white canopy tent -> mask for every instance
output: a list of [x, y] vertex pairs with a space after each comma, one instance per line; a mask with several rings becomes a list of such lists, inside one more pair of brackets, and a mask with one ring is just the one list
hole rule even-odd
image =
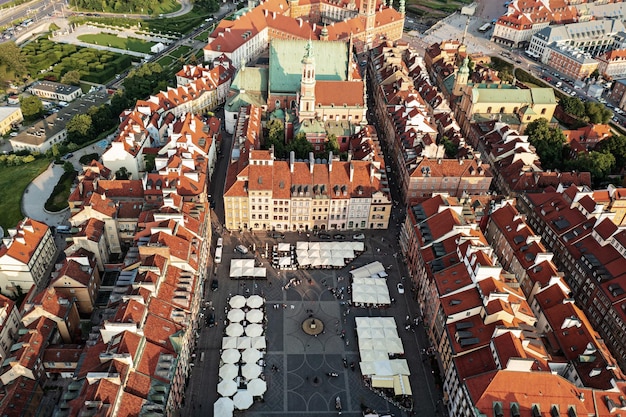
[[230, 278], [266, 278], [266, 269], [262, 267], [255, 267], [255, 259], [232, 259], [230, 266]]
[[220, 397], [214, 404], [214, 416], [233, 417], [234, 406], [233, 399], [225, 397]]
[[290, 252], [291, 250], [291, 245], [288, 243], [278, 243], [277, 247], [277, 251], [280, 252]]
[[251, 393], [246, 390], [239, 390], [233, 398], [233, 402], [236, 409], [243, 410], [248, 409], [253, 403], [253, 397]]
[[251, 347], [260, 350], [266, 349], [267, 346], [265, 337], [261, 336], [259, 337], [254, 337], [250, 338], [251, 340]]
[[227, 336], [222, 338], [222, 349], [230, 349], [237, 348], [237, 337], [231, 337]]
[[355, 252], [362, 252], [364, 248], [363, 242], [296, 242], [296, 257], [297, 261], [300, 266], [309, 266], [316, 267], [320, 266], [333, 267], [341, 267], [345, 266], [346, 262], [355, 258], [356, 256]]
[[350, 272], [354, 278], [365, 278], [370, 277], [379, 273], [380, 272], [385, 272], [385, 269], [381, 262], [377, 261], [371, 263], [355, 269], [350, 271]]
[[236, 348], [239, 350], [243, 350], [247, 349], [251, 347], [251, 342], [250, 337], [244, 336], [238, 336], [237, 339]]

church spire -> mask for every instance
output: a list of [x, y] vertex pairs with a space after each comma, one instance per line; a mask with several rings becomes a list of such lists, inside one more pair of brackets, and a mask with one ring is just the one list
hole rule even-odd
[[313, 44], [310, 38], [305, 47], [305, 53], [301, 62], [302, 64], [302, 69], [300, 89], [299, 116], [300, 120], [305, 119], [312, 119], [315, 115], [315, 87], [316, 83], [315, 74], [315, 61], [313, 53]]
[[399, 10], [398, 10], [400, 14], [404, 16], [405, 14], [405, 0], [399, 0]]

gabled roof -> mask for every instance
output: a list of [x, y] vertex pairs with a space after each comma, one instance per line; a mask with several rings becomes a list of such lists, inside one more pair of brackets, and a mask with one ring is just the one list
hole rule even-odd
[[[29, 218], [26, 218], [17, 225], [9, 246], [3, 244], [0, 248], [0, 257], [7, 256], [27, 265], [44, 238], [49, 229], [47, 225]], [[10, 236], [13, 232], [9, 229]]]

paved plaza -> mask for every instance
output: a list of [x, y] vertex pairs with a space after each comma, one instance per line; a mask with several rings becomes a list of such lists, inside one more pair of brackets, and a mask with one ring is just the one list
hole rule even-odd
[[[244, 257], [233, 252], [232, 248], [239, 243], [264, 249], [264, 242], [275, 242], [263, 235], [246, 233], [224, 234], [224, 261], [218, 266], [217, 273], [220, 284], [218, 291], [207, 293], [206, 299], [215, 309], [218, 326], [212, 328], [202, 327], [197, 348], [197, 358], [205, 351], [204, 361], [197, 360], [188, 387], [187, 401], [181, 415], [204, 416], [213, 414], [212, 404], [218, 397], [216, 391], [221, 343], [225, 323], [227, 299], [234, 294], [259, 294], [266, 298], [267, 342], [265, 378], [269, 386], [263, 402], [256, 402], [250, 409], [238, 415], [261, 417], [266, 416], [336, 416], [335, 399], [340, 397], [344, 416], [362, 416], [362, 407], [368, 407], [380, 413], [392, 413], [396, 416], [411, 415], [388, 402], [365, 386], [358, 366], [359, 358], [355, 326], [355, 317], [393, 316], [405, 348], [405, 355], [411, 371], [410, 381], [415, 403], [414, 414], [422, 416], [437, 416], [437, 402], [441, 395], [434, 382], [430, 362], [421, 357], [420, 350], [428, 347], [422, 327], [412, 330], [405, 330], [406, 315], [414, 319], [419, 313], [411, 297], [410, 284], [406, 282], [407, 292], [399, 295], [396, 286], [402, 279], [402, 261], [393, 255], [400, 250], [392, 241], [398, 230], [395, 225], [386, 231], [366, 232], [366, 251], [343, 269], [279, 271], [272, 268], [267, 260], [263, 259], [263, 266], [267, 268], [268, 280], [232, 280], [228, 278], [230, 259]], [[391, 297], [396, 299], [391, 307], [382, 309], [348, 307], [349, 270], [379, 260], [389, 269], [388, 285]], [[316, 337], [303, 332], [302, 323], [312, 316], [324, 323], [324, 331]], [[294, 233], [287, 236], [287, 242], [294, 243], [298, 240], [316, 240], [314, 236], [308, 237]], [[301, 283], [285, 289], [285, 284], [295, 277]], [[355, 370], [344, 366], [343, 358], [349, 364], [355, 362]], [[343, 299], [334, 295], [330, 289], [343, 294]], [[327, 376], [331, 372], [337, 372], [337, 377]]]

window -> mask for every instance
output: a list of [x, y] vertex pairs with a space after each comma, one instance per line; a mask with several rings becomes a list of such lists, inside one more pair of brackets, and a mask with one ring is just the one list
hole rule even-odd
[[548, 109], [544, 108], [541, 110], [541, 114], [544, 115], [546, 114], [546, 110]]
[[501, 107], [500, 109], [500, 113], [504, 113], [505, 111], [505, 107]]

